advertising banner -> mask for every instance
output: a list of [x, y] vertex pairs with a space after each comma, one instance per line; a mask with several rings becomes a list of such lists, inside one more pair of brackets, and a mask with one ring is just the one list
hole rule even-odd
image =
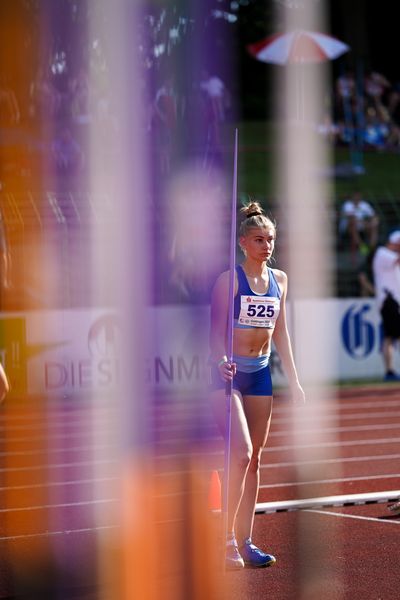
[[95, 390], [106, 390], [115, 387], [119, 376], [119, 354], [118, 350], [120, 331], [120, 325], [115, 314], [103, 310], [67, 310], [63, 311], [41, 311], [22, 314], [3, 314], [0, 319], [0, 357], [11, 383], [11, 391], [12, 395], [33, 394], [60, 394], [84, 392]]
[[[66, 394], [93, 391], [107, 391], [115, 388], [119, 380], [121, 324], [116, 314], [106, 309], [92, 309], [3, 314], [0, 318], [0, 359], [10, 379], [13, 394]], [[312, 320], [318, 312], [326, 321], [326, 327], [319, 333], [330, 349], [330, 360], [322, 377], [332, 380], [382, 379], [384, 371], [381, 350], [382, 334], [379, 316], [373, 299], [353, 298], [352, 299], [300, 300], [295, 303], [292, 315], [295, 327], [291, 327], [295, 357], [302, 380], [307, 380], [311, 356], [304, 349]], [[146, 379], [152, 388], [168, 391], [181, 390], [204, 385], [208, 380], [209, 306], [157, 306], [150, 309], [155, 337], [151, 355], [142, 357]], [[269, 362], [275, 387], [285, 385], [285, 379], [280, 359], [274, 348]], [[395, 367], [400, 371], [400, 353], [397, 353]]]

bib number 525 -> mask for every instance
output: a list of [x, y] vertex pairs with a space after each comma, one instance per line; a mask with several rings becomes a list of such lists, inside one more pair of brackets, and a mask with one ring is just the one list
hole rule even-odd
[[274, 306], [270, 305], [263, 305], [249, 304], [247, 310], [247, 316], [252, 317], [272, 318], [274, 315]]

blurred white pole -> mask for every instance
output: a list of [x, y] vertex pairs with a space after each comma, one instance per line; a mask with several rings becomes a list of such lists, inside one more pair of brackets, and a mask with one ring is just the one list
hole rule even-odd
[[[280, 79], [277, 96], [279, 113], [283, 115], [278, 192], [282, 207], [281, 218], [284, 222], [286, 256], [289, 279], [289, 301], [293, 304], [291, 329], [294, 333], [296, 365], [306, 393], [307, 403], [305, 407], [293, 409], [293, 440], [295, 445], [316, 445], [324, 439], [323, 424], [327, 409], [326, 404], [334, 402], [334, 393], [329, 384], [332, 380], [336, 349], [332, 345], [332, 330], [337, 324], [327, 312], [323, 300], [332, 296], [332, 224], [329, 220], [330, 188], [325, 175], [330, 159], [327, 144], [317, 132], [317, 125], [324, 112], [324, 93], [329, 90], [327, 63], [311, 64], [294, 63], [284, 66], [279, 72]], [[298, 552], [300, 572], [298, 598], [304, 600], [339, 599], [341, 586], [340, 578], [330, 562], [338, 551], [335, 525], [322, 535], [309, 515], [298, 513]], [[284, 12], [285, 30], [304, 29], [324, 31], [326, 26], [321, 2], [303, 2], [301, 10], [285, 7]], [[296, 455], [298, 460], [297, 475], [298, 481], [316, 481], [324, 478], [320, 472], [322, 467], [315, 465], [300, 466], [301, 461], [328, 458], [326, 450], [317, 450], [311, 455], [297, 450]], [[308, 419], [296, 421], [297, 414], [305, 414], [312, 420], [313, 430], [306, 424], [304, 432], [301, 423], [308, 423]], [[321, 487], [315, 495], [327, 495]], [[299, 486], [299, 498], [303, 493]]]
[[[89, 44], [96, 45], [105, 53], [104, 69], [93, 66], [90, 75], [90, 86], [95, 98], [101, 99], [109, 110], [108, 114], [95, 114], [90, 127], [90, 185], [92, 205], [99, 215], [92, 232], [92, 273], [93, 305], [100, 304], [115, 312], [120, 325], [121, 346], [118, 358], [121, 380], [115, 372], [116, 387], [106, 398], [93, 398], [93, 403], [100, 402], [103, 408], [93, 412], [95, 433], [99, 446], [111, 443], [112, 453], [97, 458], [116, 459], [115, 476], [117, 480], [110, 487], [108, 495], [118, 499], [114, 513], [115, 523], [121, 527], [114, 532], [105, 532], [100, 539], [99, 570], [104, 598], [153, 597], [154, 582], [149, 579], [138, 558], [137, 549], [141, 543], [143, 554], [151, 542], [152, 512], [145, 509], [144, 502], [150, 503], [152, 495], [145, 482], [149, 460], [145, 450], [146, 432], [145, 407], [149, 405], [145, 384], [145, 359], [152, 336], [148, 318], [148, 311], [151, 300], [150, 288], [152, 256], [150, 209], [146, 187], [146, 150], [143, 133], [144, 118], [140, 92], [143, 87], [143, 75], [139, 67], [138, 4], [126, 1], [90, 0]], [[109, 438], [104, 440], [96, 423], [101, 410], [106, 413], [110, 431]], [[100, 206], [106, 193], [113, 208], [113, 214], [108, 218]], [[98, 512], [98, 522], [110, 521], [109, 508], [107, 515]], [[102, 467], [99, 462], [97, 477], [103, 478]]]

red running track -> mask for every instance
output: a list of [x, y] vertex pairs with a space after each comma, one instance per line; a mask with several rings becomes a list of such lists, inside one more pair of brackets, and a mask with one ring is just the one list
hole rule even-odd
[[[88, 576], [75, 584], [83, 590], [96, 579], [96, 540], [99, 529], [114, 526], [113, 499], [108, 492], [114, 476], [115, 464], [106, 435], [98, 443], [92, 434], [92, 416], [91, 407], [83, 404], [55, 406], [50, 415], [51, 426], [43, 440], [42, 412], [33, 406], [26, 408], [6, 403], [0, 416], [2, 439], [0, 470], [1, 483], [0, 566], [0, 598], [6, 598], [16, 585], [7, 557], [15, 551], [28, 561], [40, 546], [42, 538], [57, 538], [58, 555], [66, 559], [65, 580], [69, 578], [77, 564]], [[385, 503], [379, 504], [256, 515], [254, 541], [278, 556], [277, 565], [272, 569], [248, 570], [227, 575], [227, 597], [232, 599], [315, 600], [391, 599], [397, 597], [399, 586], [398, 566], [400, 557], [398, 540], [400, 517], [391, 517]], [[400, 387], [395, 385], [374, 386], [339, 389], [337, 403], [331, 398], [326, 399], [322, 416], [298, 410], [295, 416], [283, 397], [277, 396], [269, 440], [263, 455], [259, 501], [266, 502], [334, 495], [366, 493], [400, 489]], [[205, 449], [209, 457], [209, 469], [222, 468], [221, 442], [209, 415], [200, 408], [193, 419], [193, 406], [187, 403], [176, 411], [165, 402], [158, 410], [153, 423], [155, 440], [163, 478], [177, 466], [176, 455], [188, 449], [187, 441], [206, 428], [208, 434], [195, 445], [201, 455]], [[106, 417], [102, 423], [101, 409], [95, 415], [106, 434], [111, 425]], [[99, 482], [97, 468], [100, 464], [103, 482]], [[78, 597], [90, 599], [92, 591]], [[166, 518], [161, 507], [160, 519]], [[171, 494], [171, 482], [166, 493]]]
[[[398, 567], [400, 559], [400, 516], [392, 516], [386, 503], [344, 507], [330, 507], [312, 510], [256, 515], [254, 541], [278, 557], [274, 568], [231, 573], [227, 575], [228, 597], [232, 599], [315, 600], [389, 600], [399, 596], [400, 582]], [[268, 448], [264, 451], [261, 484], [260, 501], [288, 500], [292, 498], [380, 492], [400, 489], [400, 386], [373, 386], [340, 389], [337, 410], [333, 404], [319, 423], [319, 435], [325, 445], [321, 448], [303, 448], [303, 452], [320, 455], [314, 480], [296, 480], [298, 448], [293, 448], [290, 409], [277, 402]], [[312, 420], [300, 425], [312, 437], [314, 424]], [[304, 473], [309, 476], [308, 464]]]

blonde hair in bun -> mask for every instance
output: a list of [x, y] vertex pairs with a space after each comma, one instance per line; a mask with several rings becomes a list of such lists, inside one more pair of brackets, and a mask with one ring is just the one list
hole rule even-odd
[[276, 225], [265, 215], [264, 211], [259, 202], [251, 200], [248, 204], [241, 207], [240, 211], [241, 221], [239, 228], [239, 236], [246, 236], [249, 230], [253, 228], [272, 228], [276, 233]]

